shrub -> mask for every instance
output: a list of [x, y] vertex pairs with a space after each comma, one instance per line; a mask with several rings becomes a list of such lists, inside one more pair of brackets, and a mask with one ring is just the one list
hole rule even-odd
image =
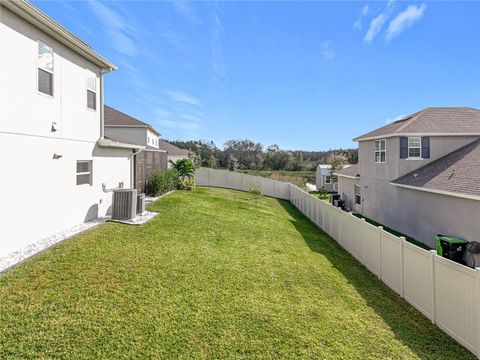
[[259, 188], [254, 185], [251, 185], [248, 191], [248, 192], [253, 200], [257, 200], [258, 202], [262, 196], [262, 194]]
[[195, 183], [194, 179], [184, 179], [179, 181], [178, 189], [183, 190], [195, 190]]
[[153, 175], [149, 185], [149, 192], [151, 195], [158, 196], [167, 192], [173, 190], [177, 188], [179, 184], [179, 178], [177, 170], [173, 169], [162, 170], [158, 171]]

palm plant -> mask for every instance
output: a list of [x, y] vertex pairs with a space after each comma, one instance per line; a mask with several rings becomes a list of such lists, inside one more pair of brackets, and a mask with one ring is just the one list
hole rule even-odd
[[181, 159], [174, 162], [171, 159], [170, 162], [171, 163], [173, 168], [177, 171], [178, 175], [184, 182], [186, 178], [190, 179], [194, 176], [195, 168], [191, 160], [184, 158], [186, 159]]

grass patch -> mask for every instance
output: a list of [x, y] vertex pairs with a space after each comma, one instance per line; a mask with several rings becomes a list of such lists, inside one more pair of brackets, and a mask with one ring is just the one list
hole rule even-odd
[[151, 208], [161, 214], [142, 227], [108, 223], [62, 243], [0, 276], [0, 358], [35, 358], [122, 359], [145, 358], [177, 359], [186, 358], [247, 358], [426, 359], [474, 359], [473, 355], [450, 338], [394, 293], [289, 203], [265, 197], [252, 201], [249, 194], [230, 190], [200, 188], [192, 192], [178, 191], [156, 202]]

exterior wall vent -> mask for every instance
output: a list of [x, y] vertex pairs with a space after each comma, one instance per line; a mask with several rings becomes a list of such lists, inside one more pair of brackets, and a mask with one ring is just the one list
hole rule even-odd
[[114, 189], [113, 192], [112, 217], [112, 219], [125, 220], [130, 220], [136, 217], [137, 209], [137, 189]]

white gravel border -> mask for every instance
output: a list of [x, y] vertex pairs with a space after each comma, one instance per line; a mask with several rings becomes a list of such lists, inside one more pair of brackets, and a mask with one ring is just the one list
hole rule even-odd
[[[109, 217], [101, 218], [79, 224], [54, 235], [41, 239], [25, 247], [0, 258], [0, 273], [4, 272], [8, 269], [45, 250], [60, 242], [93, 228], [107, 221], [110, 221], [122, 223], [130, 225], [142, 225], [149, 221], [160, 213], [147, 211], [143, 214], [138, 216], [134, 219], [129, 221], [113, 220]], [[146, 203], [149, 204], [176, 191], [174, 190], [157, 197], [146, 197]]]
[[99, 225], [105, 222], [105, 219], [98, 219], [80, 224], [48, 237], [42, 239], [31, 244], [4, 257], [0, 257], [0, 273], [22, 262], [30, 257], [39, 253], [62, 241]]

